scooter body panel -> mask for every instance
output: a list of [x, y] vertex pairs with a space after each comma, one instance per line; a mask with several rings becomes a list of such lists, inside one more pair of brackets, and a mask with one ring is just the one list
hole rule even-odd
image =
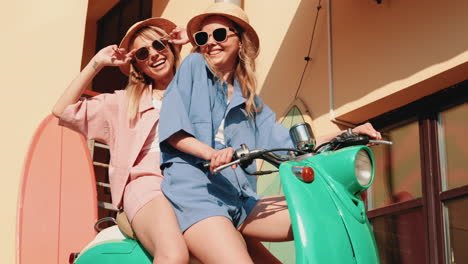
[[[337, 151], [324, 153], [326, 155], [317, 155], [315, 160], [311, 161], [315, 165], [320, 164], [320, 174], [324, 176], [323, 178], [328, 184], [332, 190], [331, 195], [335, 201], [336, 206], [342, 213], [343, 222], [346, 227], [353, 250], [355, 255], [356, 263], [380, 263], [377, 246], [375, 240], [370, 224], [366, 215], [366, 210], [365, 205], [361, 198], [361, 192], [357, 193], [350, 192], [354, 187], [347, 183], [355, 176], [354, 166], [357, 152], [362, 151], [366, 151], [373, 165], [374, 159], [372, 151], [367, 146], [356, 146], [343, 149]], [[373, 178], [367, 185], [368, 186], [372, 185]]]
[[[280, 177], [287, 201], [292, 223], [295, 241], [297, 263], [379, 263], [378, 253], [373, 234], [365, 213], [365, 206], [358, 194], [351, 194], [348, 189], [353, 189], [349, 182], [350, 177], [354, 177], [354, 160], [357, 153], [361, 150], [369, 151], [373, 163], [372, 153], [366, 146], [359, 146], [320, 154], [300, 162], [285, 162], [280, 167]], [[306, 183], [296, 177], [292, 171], [292, 166], [309, 166], [313, 168], [315, 173], [314, 182]]]

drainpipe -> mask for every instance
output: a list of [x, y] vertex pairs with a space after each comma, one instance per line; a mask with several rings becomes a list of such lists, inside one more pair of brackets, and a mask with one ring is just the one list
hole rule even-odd
[[236, 4], [236, 5], [241, 7], [242, 6], [241, 4], [242, 0], [215, 0], [215, 3], [222, 2], [227, 2], [231, 3]]
[[357, 125], [346, 121], [336, 119], [335, 117], [334, 108], [334, 94], [333, 71], [333, 64], [332, 41], [332, 31], [331, 8], [331, 0], [328, 0], [327, 12], [328, 40], [328, 51], [329, 73], [329, 113], [330, 117], [329, 117], [332, 122], [338, 124], [353, 128]]

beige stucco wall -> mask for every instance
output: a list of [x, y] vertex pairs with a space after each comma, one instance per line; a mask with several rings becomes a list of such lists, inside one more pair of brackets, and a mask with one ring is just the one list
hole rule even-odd
[[[468, 2], [464, 0], [440, 1], [435, 0], [391, 1], [384, 1], [382, 5], [377, 5], [371, 1], [334, 1], [332, 13], [333, 21], [333, 40], [336, 113], [344, 118], [357, 120], [370, 117], [365, 111], [374, 115], [383, 113], [391, 109], [459, 82], [468, 77], [468, 27]], [[370, 102], [376, 102], [376, 105], [364, 107]], [[430, 81], [425, 81], [434, 76], [438, 76]], [[354, 114], [345, 114], [354, 110]], [[384, 99], [391, 96], [391, 100]]]
[[83, 35], [87, 1], [79, 0], [52, 0], [42, 1], [27, 0], [23, 1], [8, 1], [2, 4], [0, 16], [3, 36], [1, 41], [2, 59], [2, 102], [0, 106], [1, 119], [3, 124], [0, 132], [2, 140], [1, 162], [2, 168], [2, 189], [0, 196], [2, 203], [2, 210], [0, 222], [0, 263], [15, 263], [16, 218], [18, 194], [21, 174], [25, 157], [34, 132], [40, 123], [50, 112], [52, 105], [66, 85], [77, 73], [80, 68]]
[[[214, 0], [199, 0], [195, 1], [173, 0], [165, 0], [161, 1], [153, 1], [153, 16], [160, 16], [171, 20], [178, 25], [186, 25], [190, 18], [204, 11], [210, 4], [214, 3]], [[189, 54], [191, 49], [191, 45], [189, 44], [183, 47], [181, 54], [182, 58]]]

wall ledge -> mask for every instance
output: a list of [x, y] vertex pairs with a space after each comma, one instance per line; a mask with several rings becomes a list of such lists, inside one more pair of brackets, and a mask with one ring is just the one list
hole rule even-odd
[[468, 62], [465, 62], [431, 77], [390, 94], [372, 102], [355, 107], [351, 109], [348, 107], [341, 107], [335, 110], [335, 115], [336, 119], [352, 123], [358, 124], [380, 115], [408, 104], [419, 99], [463, 81], [467, 79], [468, 75]]

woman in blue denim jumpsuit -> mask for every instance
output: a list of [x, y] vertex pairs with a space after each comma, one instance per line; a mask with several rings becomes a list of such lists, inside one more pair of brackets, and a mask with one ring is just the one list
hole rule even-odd
[[[162, 167], [165, 176], [162, 185], [163, 192], [173, 205], [190, 252], [204, 263], [253, 263], [241, 238], [238, 234], [238, 230], [248, 239], [267, 241], [283, 241], [292, 240], [291, 225], [284, 196], [260, 197], [256, 194], [256, 180], [254, 176], [248, 176], [241, 168], [227, 169], [215, 175], [202, 169], [202, 163], [207, 160], [211, 161], [211, 172], [215, 167], [230, 162], [234, 150], [245, 144], [250, 148], [262, 148], [293, 147], [287, 129], [277, 123], [274, 113], [255, 95], [254, 60], [258, 53], [258, 36], [250, 25], [244, 12], [236, 6], [228, 3], [218, 3], [213, 5], [203, 14], [192, 18], [188, 24], [187, 31], [192, 44], [198, 45], [197, 52], [186, 57], [165, 94], [160, 116], [160, 137], [162, 156]], [[257, 165], [253, 164], [247, 170], [255, 171]]]

